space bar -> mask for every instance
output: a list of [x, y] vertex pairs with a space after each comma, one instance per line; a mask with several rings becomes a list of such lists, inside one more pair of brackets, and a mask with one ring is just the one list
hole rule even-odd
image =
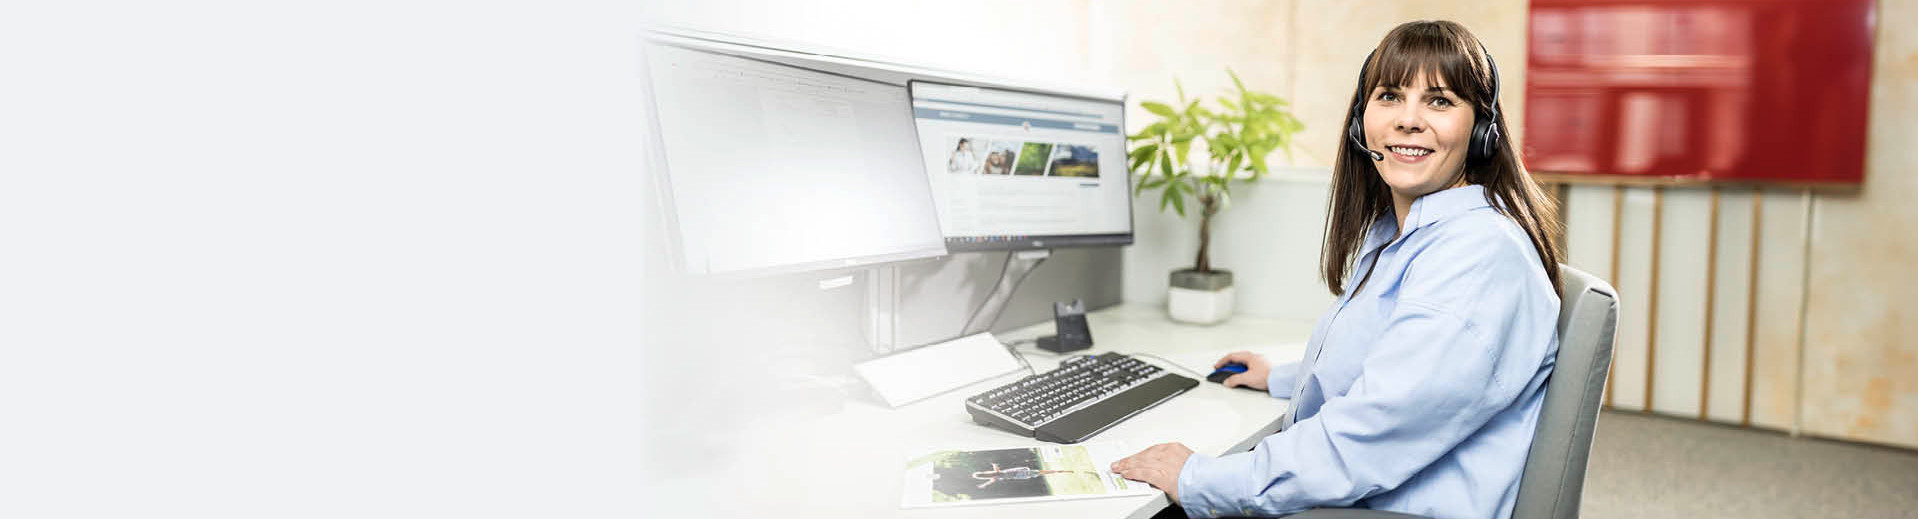
[[1165, 399], [1196, 386], [1197, 382], [1190, 378], [1172, 374], [1168, 374], [1107, 398], [1090, 406], [1062, 417], [1037, 429], [1034, 436], [1039, 440], [1058, 443], [1078, 443], [1145, 409], [1155, 405]]

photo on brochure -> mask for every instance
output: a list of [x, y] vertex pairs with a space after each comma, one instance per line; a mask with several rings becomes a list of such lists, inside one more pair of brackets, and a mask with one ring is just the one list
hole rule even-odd
[[982, 160], [982, 167], [981, 174], [990, 175], [1010, 175], [1015, 161], [1022, 143], [1020, 141], [994, 140], [990, 145], [986, 154]]
[[947, 165], [947, 172], [954, 174], [977, 174], [983, 161], [983, 155], [981, 151], [986, 141], [971, 137], [959, 137], [949, 140], [947, 149], [951, 150], [949, 154]]
[[1126, 480], [1107, 470], [1111, 463], [1126, 456], [1126, 451], [1118, 443], [1059, 445], [987, 450], [943, 450], [909, 460], [906, 466], [902, 507], [922, 507], [1091, 498], [1153, 494], [1159, 492], [1143, 483]]
[[1054, 145], [1049, 143], [1027, 142], [1022, 145], [1014, 170], [1014, 175], [1025, 176], [1042, 176], [1046, 174], [1046, 167]]
[[1064, 144], [1059, 144], [1054, 147], [1051, 155], [1050, 176], [1065, 177], [1097, 178], [1100, 176], [1098, 166], [1098, 155], [1094, 148], [1088, 146]]

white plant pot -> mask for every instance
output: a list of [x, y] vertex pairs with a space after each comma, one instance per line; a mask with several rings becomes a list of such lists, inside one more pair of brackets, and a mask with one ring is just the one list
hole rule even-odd
[[1185, 323], [1207, 325], [1216, 324], [1225, 320], [1233, 314], [1236, 296], [1235, 287], [1228, 286], [1217, 290], [1200, 290], [1177, 287], [1168, 287], [1168, 313], [1173, 320]]

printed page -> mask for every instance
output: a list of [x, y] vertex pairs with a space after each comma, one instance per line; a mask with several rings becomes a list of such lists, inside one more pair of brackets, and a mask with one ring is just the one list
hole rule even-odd
[[1069, 445], [1045, 445], [1021, 448], [982, 450], [941, 450], [913, 458], [906, 463], [901, 506], [907, 508], [956, 506], [1153, 495], [1161, 492], [1144, 483], [1127, 480], [1108, 470], [1112, 462], [1134, 453], [1119, 443], [1110, 442]]

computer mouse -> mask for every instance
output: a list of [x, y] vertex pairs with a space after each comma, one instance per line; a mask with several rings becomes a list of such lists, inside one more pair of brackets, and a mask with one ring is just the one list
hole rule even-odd
[[1208, 381], [1223, 384], [1226, 379], [1235, 374], [1244, 373], [1247, 369], [1246, 365], [1239, 363], [1227, 363], [1216, 370], [1206, 377]]

